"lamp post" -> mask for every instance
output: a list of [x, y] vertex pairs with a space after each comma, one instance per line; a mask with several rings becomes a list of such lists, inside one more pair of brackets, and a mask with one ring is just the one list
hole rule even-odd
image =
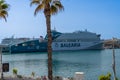
[[2, 64], [2, 49], [3, 45], [0, 45], [0, 69], [1, 75], [1, 79], [3, 79], [3, 75]]

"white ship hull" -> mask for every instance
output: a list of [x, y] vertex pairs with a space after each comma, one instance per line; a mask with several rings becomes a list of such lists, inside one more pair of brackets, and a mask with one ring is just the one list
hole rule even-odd
[[52, 47], [53, 51], [64, 51], [75, 50], [79, 50], [92, 49], [103, 49], [103, 44], [100, 40], [99, 42], [54, 42], [52, 43]]

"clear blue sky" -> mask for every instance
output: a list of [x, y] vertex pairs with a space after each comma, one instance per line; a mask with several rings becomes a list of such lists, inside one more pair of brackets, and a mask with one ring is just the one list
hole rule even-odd
[[[56, 28], [57, 31], [64, 32], [72, 32], [78, 30], [83, 30], [87, 29], [89, 31], [94, 32], [100, 34], [102, 39], [109, 39], [113, 37], [120, 38], [120, 0], [61, 0], [61, 1], [64, 6], [65, 10], [56, 15], [52, 16], [51, 25], [52, 23], [52, 29]], [[10, 37], [13, 35], [18, 38], [19, 37], [28, 37], [32, 38], [34, 35], [34, 37], [38, 37], [41, 35], [45, 36], [46, 32], [46, 27], [45, 20], [44, 16], [42, 12], [40, 13], [35, 17], [34, 14], [34, 10], [36, 6], [34, 6], [30, 7], [30, 0], [6, 0], [7, 3], [10, 4], [9, 15], [6, 23], [5, 21], [0, 19], [0, 40], [6, 37]]]

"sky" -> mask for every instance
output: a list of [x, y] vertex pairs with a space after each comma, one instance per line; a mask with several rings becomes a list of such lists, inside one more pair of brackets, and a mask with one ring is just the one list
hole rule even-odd
[[[91, 32], [98, 33], [96, 34], [101, 34], [101, 39], [110, 39], [114, 37], [116, 38], [120, 38], [120, 0], [61, 0], [62, 3], [64, 7], [64, 11], [59, 12], [57, 15], [53, 15], [51, 18], [51, 29], [55, 29], [54, 28], [58, 31], [63, 33], [72, 32], [80, 30], [84, 31], [86, 29]], [[4, 19], [0, 19], [0, 40], [4, 38], [9, 38], [14, 35], [15, 38], [23, 37], [27, 37], [31, 38], [35, 37], [44, 36], [46, 35], [46, 26], [44, 14], [41, 12], [38, 13], [37, 16], [34, 16], [34, 11], [36, 7], [35, 5], [31, 6], [30, 5], [30, 0], [6, 0], [6, 4], [7, 2], [10, 6], [8, 13], [9, 15], [7, 18], [7, 22], [4, 21]]]

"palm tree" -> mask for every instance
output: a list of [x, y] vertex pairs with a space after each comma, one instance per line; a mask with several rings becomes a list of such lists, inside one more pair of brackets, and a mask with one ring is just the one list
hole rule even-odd
[[5, 3], [5, 1], [4, 0], [0, 0], [0, 18], [4, 18], [5, 20], [6, 21], [7, 21], [6, 17], [8, 16], [8, 11], [7, 13], [9, 6], [9, 5]]
[[34, 14], [35, 16], [39, 11], [43, 11], [44, 15], [46, 19], [47, 34], [48, 36], [48, 48], [47, 46], [48, 52], [48, 76], [49, 80], [52, 80], [52, 47], [51, 46], [52, 42], [51, 27], [51, 15], [53, 15], [64, 9], [63, 5], [61, 4], [60, 0], [32, 0], [31, 2], [31, 6], [32, 4], [36, 4], [37, 5], [37, 9], [36, 7]]
[[[4, 0], [0, 0], [0, 20], [2, 18], [6, 19], [4, 20], [7, 21], [6, 17], [8, 16], [8, 12], [7, 12], [9, 5], [5, 3], [5, 1]], [[1, 73], [1, 79], [3, 79], [3, 70]], [[1, 59], [1, 64], [2, 62], [2, 54], [0, 55]], [[2, 48], [0, 48], [0, 53], [2, 53]]]

